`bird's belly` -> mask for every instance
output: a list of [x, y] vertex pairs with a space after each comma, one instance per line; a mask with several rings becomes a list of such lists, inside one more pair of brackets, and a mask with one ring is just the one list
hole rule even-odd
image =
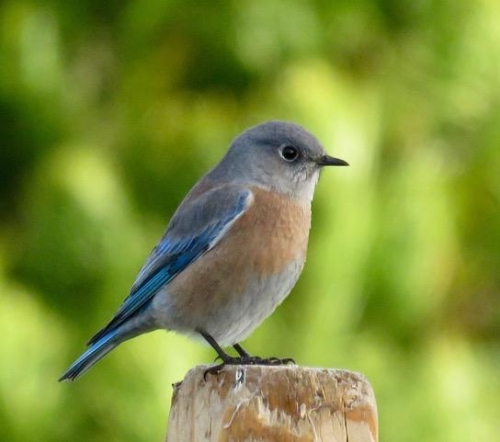
[[201, 338], [199, 331], [203, 331], [209, 334], [222, 346], [232, 345], [243, 340], [265, 319], [269, 316], [291, 291], [301, 273], [305, 260], [301, 257], [287, 265], [279, 274], [267, 275], [260, 277], [254, 274], [248, 276], [246, 287], [241, 291], [237, 288], [228, 292], [226, 284], [221, 284], [218, 292], [216, 285], [209, 290], [193, 298], [172, 293], [173, 286], [166, 288], [155, 297], [153, 301], [152, 309], [156, 322], [159, 327], [189, 335], [195, 338]]
[[291, 262], [281, 273], [262, 278], [252, 277], [245, 292], [240, 296], [232, 297], [222, 306], [205, 318], [204, 329], [222, 345], [232, 345], [243, 340], [274, 311], [279, 304], [288, 296], [299, 276], [303, 267], [303, 260]]

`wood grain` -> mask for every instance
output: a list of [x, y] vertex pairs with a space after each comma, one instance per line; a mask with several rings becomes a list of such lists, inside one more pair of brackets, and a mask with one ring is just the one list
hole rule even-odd
[[206, 382], [203, 375], [208, 366], [198, 366], [191, 370], [183, 381], [175, 385], [166, 442], [275, 442], [378, 442], [378, 427], [376, 403], [372, 388], [364, 376], [350, 371], [289, 366], [268, 367], [264, 366], [228, 366], [217, 375], [207, 375]]

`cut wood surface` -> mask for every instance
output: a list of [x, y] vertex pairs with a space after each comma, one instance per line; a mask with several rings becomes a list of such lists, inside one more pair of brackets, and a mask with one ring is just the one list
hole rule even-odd
[[268, 442], [272, 441], [287, 442], [376, 442], [378, 438], [378, 427], [376, 403], [372, 388], [363, 375], [345, 370], [300, 367], [295, 365], [281, 366], [227, 366], [217, 375], [208, 374], [204, 380], [204, 373], [209, 366], [199, 366], [192, 369], [181, 383], [175, 384], [166, 442]]

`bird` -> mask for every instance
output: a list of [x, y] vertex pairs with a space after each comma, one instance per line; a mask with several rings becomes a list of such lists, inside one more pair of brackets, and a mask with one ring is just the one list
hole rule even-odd
[[[251, 127], [235, 138], [223, 158], [194, 185], [174, 213], [163, 236], [148, 257], [131, 288], [130, 292], [108, 324], [90, 339], [84, 352], [63, 374], [59, 380], [75, 380], [121, 343], [139, 335], [160, 329], [177, 332], [202, 341], [213, 347], [222, 363], [209, 372], [215, 373], [227, 364], [279, 364], [294, 361], [289, 358], [262, 358], [250, 355], [239, 343], [264, 321], [289, 294], [299, 278], [305, 263], [311, 220], [311, 204], [321, 170], [327, 166], [348, 166], [346, 161], [328, 155], [316, 137], [297, 123], [273, 120]], [[225, 351], [225, 347], [233, 347], [239, 356], [232, 356]]]

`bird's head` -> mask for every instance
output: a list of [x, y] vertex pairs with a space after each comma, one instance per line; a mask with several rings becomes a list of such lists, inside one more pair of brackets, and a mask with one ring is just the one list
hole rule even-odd
[[349, 164], [345, 161], [328, 155], [318, 140], [309, 132], [297, 124], [279, 121], [270, 121], [251, 128], [239, 135], [232, 143], [226, 155], [213, 172], [224, 174], [232, 180], [264, 187], [300, 199], [311, 200], [321, 169], [326, 166], [344, 166]]

